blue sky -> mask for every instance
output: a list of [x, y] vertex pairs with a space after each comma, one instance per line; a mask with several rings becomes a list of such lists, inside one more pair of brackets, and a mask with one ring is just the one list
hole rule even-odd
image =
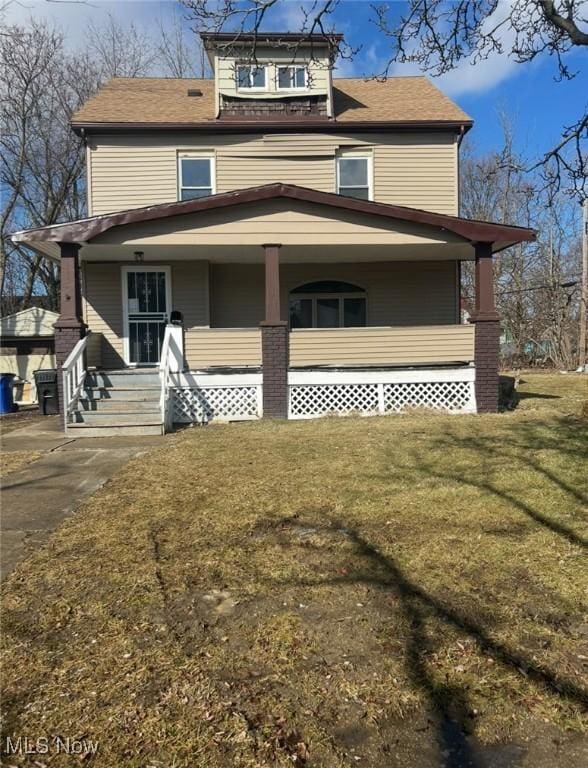
[[[555, 62], [546, 57], [538, 57], [532, 64], [518, 65], [506, 56], [495, 55], [489, 60], [473, 66], [464, 60], [454, 72], [433, 81], [476, 120], [468, 139], [478, 152], [490, 151], [499, 148], [501, 136], [499, 116], [502, 111], [508, 112], [514, 122], [519, 149], [531, 159], [558, 141], [562, 125], [573, 123], [588, 103], [588, 77], [585, 50], [568, 56], [569, 69], [578, 70], [584, 63], [584, 70], [572, 81], [556, 82]], [[22, 21], [32, 14], [38, 17], [45, 16], [64, 28], [73, 47], [83, 45], [85, 25], [91, 20], [99, 23], [109, 13], [124, 22], [132, 21], [154, 31], [159, 21], [185, 11], [178, 4], [169, 0], [129, 0], [122, 2], [91, 0], [84, 2], [47, 2], [43, 0], [20, 0], [10, 5], [6, 14], [8, 22]], [[334, 15], [334, 23], [352, 46], [362, 48], [352, 63], [344, 61], [339, 74], [346, 76], [369, 76], [379, 73], [387, 60], [385, 40], [370, 21], [370, 0], [343, 0]], [[297, 31], [300, 25], [302, 0], [282, 0], [269, 17], [266, 29]], [[406, 66], [394, 68], [394, 74], [415, 74], [415, 68]], [[393, 13], [401, 10], [402, 2], [391, 3]]]

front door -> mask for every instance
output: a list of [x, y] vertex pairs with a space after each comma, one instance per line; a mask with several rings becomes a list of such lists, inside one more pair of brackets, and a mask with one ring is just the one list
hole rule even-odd
[[125, 292], [126, 338], [126, 358], [129, 365], [157, 365], [160, 360], [160, 353], [170, 309], [170, 277], [168, 268], [160, 267], [142, 267], [140, 268], [125, 268], [124, 273], [123, 288]]

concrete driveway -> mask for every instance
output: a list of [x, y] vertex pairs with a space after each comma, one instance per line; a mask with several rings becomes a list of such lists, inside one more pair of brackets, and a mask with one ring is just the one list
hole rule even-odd
[[53, 530], [78, 508], [83, 499], [97, 490], [132, 458], [163, 443], [165, 436], [151, 436], [73, 439], [61, 433], [57, 418], [49, 418], [1, 436], [1, 452], [36, 451], [45, 455], [0, 479], [1, 513], [0, 579], [4, 577], [37, 546], [45, 541]]

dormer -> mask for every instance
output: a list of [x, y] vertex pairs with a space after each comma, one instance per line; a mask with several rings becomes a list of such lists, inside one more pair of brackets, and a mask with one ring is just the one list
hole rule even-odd
[[220, 119], [245, 120], [259, 119], [268, 120], [307, 118], [328, 120], [333, 117], [332, 66], [342, 37], [338, 35], [310, 35], [286, 33], [248, 34], [222, 33], [202, 33], [201, 37], [214, 74], [216, 117]]

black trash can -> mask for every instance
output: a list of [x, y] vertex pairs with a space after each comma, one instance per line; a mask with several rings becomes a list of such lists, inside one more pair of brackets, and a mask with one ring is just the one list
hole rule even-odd
[[39, 406], [39, 409], [43, 415], [57, 414], [59, 410], [58, 405], [57, 374], [57, 369], [41, 369], [34, 371], [35, 381]]

